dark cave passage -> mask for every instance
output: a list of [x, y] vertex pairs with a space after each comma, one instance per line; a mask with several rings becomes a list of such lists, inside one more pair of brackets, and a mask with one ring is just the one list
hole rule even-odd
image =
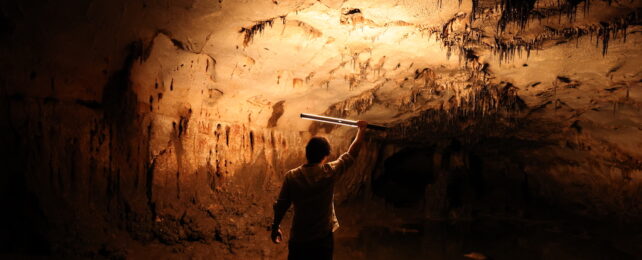
[[373, 178], [373, 190], [376, 195], [380, 196], [397, 207], [411, 206], [422, 200], [425, 192], [426, 186], [434, 181], [433, 150], [429, 149], [405, 148], [384, 160], [384, 171], [380, 176]]
[[469, 218], [482, 214], [493, 214], [493, 210], [508, 210], [525, 212], [532, 202], [533, 192], [537, 192], [537, 182], [529, 183], [528, 175], [524, 170], [524, 165], [529, 164], [528, 159], [509, 152], [529, 145], [522, 141], [485, 138], [483, 142], [464, 145], [456, 139], [452, 139], [440, 146], [434, 144], [421, 147], [404, 148], [384, 159], [382, 171], [375, 171], [372, 181], [372, 190], [374, 194], [397, 208], [420, 208], [425, 210], [427, 215], [438, 218], [446, 218], [453, 215], [459, 218]]
[[485, 138], [473, 144], [462, 144], [455, 139], [418, 148], [403, 148], [384, 159], [382, 174], [373, 176], [372, 189], [374, 194], [385, 201], [386, 206], [373, 202], [365, 207], [353, 201], [346, 203], [339, 211], [347, 215], [348, 231], [338, 238], [340, 251], [338, 259], [579, 259], [638, 259], [637, 243], [642, 241], [639, 228], [616, 219], [606, 222], [597, 218], [577, 215], [573, 204], [566, 208], [559, 208], [559, 202], [543, 198], [541, 185], [549, 185], [545, 180], [529, 179], [529, 168], [541, 163], [536, 159], [523, 155], [532, 153], [525, 151], [541, 149], [540, 145], [522, 140], [495, 138]]

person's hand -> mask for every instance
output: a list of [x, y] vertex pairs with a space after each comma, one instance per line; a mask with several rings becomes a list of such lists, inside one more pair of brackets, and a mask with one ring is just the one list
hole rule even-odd
[[282, 240], [282, 233], [279, 227], [274, 227], [272, 228], [271, 237], [272, 241], [276, 244], [279, 244]]
[[368, 123], [368, 122], [363, 120], [359, 120], [358, 122], [357, 120], [357, 126], [361, 129], [365, 129], [367, 127]]

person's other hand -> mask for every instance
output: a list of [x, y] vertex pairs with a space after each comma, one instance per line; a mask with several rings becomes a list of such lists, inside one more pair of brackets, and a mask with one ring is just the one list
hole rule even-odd
[[363, 129], [367, 127], [368, 123], [368, 122], [363, 120], [359, 120], [358, 122], [357, 120], [357, 126], [361, 129]]
[[271, 236], [272, 241], [276, 244], [279, 244], [282, 240], [282, 233], [279, 227], [276, 227], [272, 229]]

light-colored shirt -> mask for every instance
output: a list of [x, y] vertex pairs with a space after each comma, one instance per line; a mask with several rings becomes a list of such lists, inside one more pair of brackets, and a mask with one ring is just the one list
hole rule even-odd
[[344, 153], [336, 160], [329, 163], [308, 166], [308, 165], [300, 166], [287, 172], [276, 204], [275, 205], [275, 210], [281, 209], [284, 213], [290, 205], [290, 203], [294, 205], [294, 216], [290, 236], [290, 242], [303, 242], [312, 240], [323, 237], [330, 232], [334, 232], [339, 226], [335, 213], [333, 199], [334, 184], [338, 177], [353, 163], [354, 159], [349, 153]]

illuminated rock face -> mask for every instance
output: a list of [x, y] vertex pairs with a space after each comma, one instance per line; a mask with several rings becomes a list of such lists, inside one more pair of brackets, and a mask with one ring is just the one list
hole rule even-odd
[[[527, 208], [539, 203], [597, 219], [636, 222], [642, 221], [642, 51], [641, 2], [585, 1], [359, 1], [95, 1], [72, 3], [2, 3], [0, 26], [2, 66], [2, 156], [7, 172], [2, 178], [5, 203], [16, 209], [16, 214], [5, 216], [11, 234], [21, 234], [3, 245], [32, 244], [26, 248], [64, 254], [142, 257], [148, 250], [161, 254], [182, 247], [188, 254], [247, 258], [284, 256], [284, 247], [271, 247], [266, 230], [271, 221], [271, 205], [285, 171], [304, 162], [303, 146], [311, 135], [326, 135], [332, 140], [334, 157], [346, 149], [355, 130], [322, 125], [297, 118], [303, 112], [367, 120], [389, 126], [388, 133], [374, 132], [352, 171], [337, 185], [337, 205], [349, 198], [369, 204], [422, 208], [421, 217], [444, 218], [480, 211], [486, 214], [504, 214], [491, 208]], [[154, 248], [155, 242], [171, 246]]]

